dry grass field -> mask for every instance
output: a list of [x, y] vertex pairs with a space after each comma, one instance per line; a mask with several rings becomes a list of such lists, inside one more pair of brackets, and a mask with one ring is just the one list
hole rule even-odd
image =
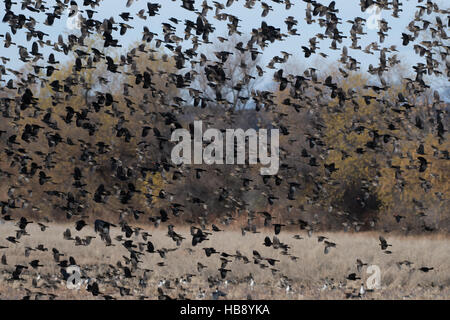
[[[157, 253], [144, 252], [136, 270], [125, 262], [130, 256], [128, 250], [113, 237], [119, 234], [119, 228], [112, 228], [111, 233], [114, 246], [107, 246], [98, 236], [87, 246], [76, 246], [74, 240], [63, 240], [63, 232], [70, 226], [52, 225], [43, 233], [34, 222], [26, 228], [30, 236], [22, 236], [17, 244], [9, 243], [5, 238], [14, 234], [17, 227], [7, 223], [0, 225], [0, 246], [9, 247], [0, 249], [0, 256], [6, 255], [6, 265], [0, 264], [0, 299], [21, 299], [26, 296], [32, 299], [102, 299], [106, 296], [121, 299], [158, 299], [158, 287], [162, 288], [164, 294], [172, 298], [213, 299], [212, 293], [218, 289], [226, 294], [225, 299], [327, 299], [450, 299], [450, 240], [444, 236], [403, 237], [387, 234], [383, 235], [392, 246], [390, 255], [380, 249], [377, 233], [326, 233], [314, 234], [310, 237], [302, 231], [300, 240], [294, 238], [294, 233], [282, 231], [279, 237], [280, 241], [290, 246], [289, 253], [298, 258], [295, 262], [290, 256], [283, 255], [281, 249], [268, 248], [262, 245], [266, 235], [273, 236], [273, 231], [244, 235], [236, 231], [216, 232], [209, 236], [210, 239], [192, 248], [189, 229], [175, 228], [176, 232], [187, 238], [179, 247], [168, 237], [166, 229], [145, 228], [152, 236], [148, 238], [154, 245], [156, 250], [178, 248], [167, 253], [164, 259]], [[82, 271], [83, 276], [97, 280], [101, 294], [95, 297], [83, 287], [79, 290], [68, 290], [57, 263], [53, 259], [52, 248], [56, 248], [66, 255], [59, 260], [67, 259], [72, 256]], [[357, 258], [370, 265], [378, 265], [381, 271], [381, 288], [358, 296], [361, 284], [369, 277], [365, 266], [358, 272], [356, 262]], [[249, 264], [230, 256], [226, 269], [230, 269], [225, 280], [220, 281], [220, 261], [218, 253], [206, 258], [204, 247], [214, 247], [217, 251], [235, 255], [237, 249], [249, 259]], [[252, 250], [257, 250], [263, 257], [281, 260], [272, 267], [266, 261], [264, 268], [254, 263]], [[324, 244], [316, 238], [321, 234], [338, 245], [324, 255]], [[89, 224], [80, 233], [71, 228], [73, 237], [97, 236]], [[20, 276], [21, 280], [12, 280], [12, 273], [18, 264], [29, 266]], [[117, 266], [118, 261], [132, 270], [133, 278], [125, 278], [123, 269]], [[34, 250], [25, 258], [26, 247], [35, 248], [41, 244], [49, 251]], [[44, 266], [33, 269], [28, 263], [36, 259]], [[143, 243], [142, 236], [133, 235], [130, 239], [136, 244]], [[361, 280], [347, 280], [347, 276], [354, 272]], [[198, 261], [207, 267], [200, 272], [196, 269]], [[406, 260], [413, 263], [409, 266], [403, 264], [400, 268], [397, 263]], [[423, 266], [435, 268], [428, 272], [419, 271]], [[254, 280], [254, 286], [250, 285], [250, 274]], [[187, 274], [194, 274], [188, 283]]]

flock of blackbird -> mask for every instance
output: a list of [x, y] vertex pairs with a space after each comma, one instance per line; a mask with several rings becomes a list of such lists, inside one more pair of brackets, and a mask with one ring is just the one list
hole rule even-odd
[[[328, 55], [319, 51], [319, 42], [331, 40], [330, 50], [342, 50], [340, 61], [343, 66], [340, 71], [344, 77], [351, 71], [359, 70], [361, 63], [351, 56], [347, 47], [337, 48], [345, 38], [351, 39], [351, 49], [360, 50], [366, 54], [379, 55], [379, 66], [370, 65], [368, 72], [379, 79], [380, 84], [370, 87], [379, 94], [389, 88], [383, 77], [393, 63], [386, 55], [396, 52], [396, 46], [383, 47], [384, 41], [392, 27], [384, 19], [379, 22], [379, 42], [363, 48], [357, 43], [366, 33], [366, 20], [360, 17], [343, 22], [333, 0], [326, 4], [314, 0], [301, 0], [306, 3], [306, 12], [299, 12], [296, 7], [301, 1], [292, 0], [227, 0], [225, 4], [220, 1], [171, 0], [179, 3], [182, 9], [196, 13], [197, 20], [169, 17], [162, 25], [163, 35], [152, 32], [152, 20], [166, 2], [147, 3], [147, 9], [134, 12], [133, 7], [139, 1], [128, 0], [126, 4], [130, 11], [102, 21], [95, 19], [101, 0], [3, 0], [1, 22], [8, 31], [0, 35], [0, 42], [6, 48], [15, 47], [21, 61], [34, 67], [25, 75], [8, 67], [9, 58], [1, 56], [0, 79], [0, 117], [7, 119], [10, 128], [0, 128], [0, 137], [6, 141], [6, 148], [0, 152], [12, 164], [8, 170], [0, 170], [0, 180], [17, 181], [8, 187], [8, 200], [0, 202], [2, 223], [12, 223], [17, 226], [16, 234], [1, 235], [6, 245], [0, 247], [1, 263], [11, 269], [10, 281], [23, 281], [24, 270], [38, 270], [45, 265], [56, 264], [61, 271], [59, 279], [69, 280], [68, 267], [76, 264], [75, 257], [70, 257], [56, 248], [47, 248], [45, 245], [24, 249], [27, 258], [31, 251], [52, 251], [54, 261], [30, 260], [28, 265], [8, 265], [8, 257], [1, 251], [12, 246], [19, 248], [24, 237], [33, 237], [26, 230], [31, 223], [39, 226], [41, 232], [53, 232], [49, 221], [21, 217], [22, 204], [27, 202], [27, 194], [18, 195], [19, 190], [27, 190], [27, 182], [37, 181], [49, 197], [56, 197], [67, 203], [60, 207], [72, 225], [60, 237], [79, 246], [90, 246], [92, 241], [103, 241], [102, 246], [123, 246], [130, 252], [123, 263], [109, 266], [125, 278], [139, 277], [139, 283], [144, 288], [150, 272], [141, 264], [142, 255], [159, 254], [164, 259], [167, 253], [190, 241], [192, 250], [203, 250], [206, 259], [218, 259], [217, 276], [208, 279], [211, 288], [216, 288], [210, 296], [199, 295], [199, 298], [220, 299], [228, 294], [219, 289], [232, 271], [228, 264], [234, 260], [270, 268], [274, 274], [283, 271], [276, 268], [280, 260], [262, 255], [254, 247], [253, 256], [248, 257], [238, 251], [235, 253], [219, 252], [214, 247], [214, 233], [227, 230], [204, 219], [198, 224], [190, 220], [190, 235], [178, 231], [171, 218], [183, 215], [187, 201], [201, 205], [204, 203], [200, 198], [190, 197], [184, 201], [172, 202], [174, 195], [161, 189], [157, 197], [169, 208], [144, 219], [160, 228], [167, 228], [167, 234], [177, 247], [174, 249], [158, 247], [158, 239], [149, 240], [150, 233], [124, 220], [127, 215], [136, 219], [144, 215], [142, 207], [129, 210], [126, 204], [139, 191], [128, 178], [151, 170], [143, 166], [125, 167], [120, 159], [112, 158], [113, 178], [126, 188], [116, 191], [111, 185], [86, 186], [84, 179], [89, 174], [81, 165], [64, 168], [71, 173], [77, 196], [52, 181], [53, 160], [62, 144], [79, 145], [79, 158], [91, 164], [115, 147], [99, 142], [97, 150], [75, 136], [61, 134], [61, 127], [77, 126], [94, 136], [99, 124], [90, 123], [90, 115], [111, 106], [110, 116], [115, 120], [113, 130], [115, 138], [127, 141], [154, 135], [161, 145], [170, 145], [170, 133], [162, 133], [150, 123], [141, 127], [142, 137], [135, 137], [128, 128], [137, 125], [128, 121], [123, 114], [113, 109], [119, 98], [108, 93], [97, 92], [96, 100], [82, 106], [68, 106], [75, 94], [70, 85], [84, 85], [86, 79], [78, 75], [84, 69], [104, 65], [107, 69], [100, 83], [109, 77], [129, 76], [134, 81], [129, 86], [143, 87], [166, 111], [160, 113], [170, 131], [183, 127], [177, 119], [183, 113], [183, 102], [190, 103], [185, 96], [166, 101], [152, 79], [157, 71], [148, 68], [143, 73], [134, 68], [137, 52], [152, 55], [141, 45], [124, 53], [118, 61], [107, 54], [108, 50], [121, 47], [121, 38], [141, 33], [142, 43], [164, 50], [173, 58], [175, 70], [166, 79], [181, 91], [188, 92], [194, 107], [204, 108], [207, 104], [218, 103], [226, 107], [234, 103], [216, 89], [215, 102], [191, 85], [198, 74], [188, 68], [198, 65], [207, 78], [210, 89], [219, 88], [228, 81], [223, 66], [233, 53], [226, 51], [215, 52], [216, 59], [209, 59], [201, 52], [201, 44], [211, 44], [216, 30], [214, 20], [225, 21], [229, 37], [248, 33], [249, 39], [246, 43], [240, 41], [235, 49], [251, 54], [252, 61], [262, 54], [265, 47], [301, 34], [303, 24], [318, 23], [324, 31], [308, 41], [310, 46], [300, 46], [291, 54], [283, 51], [281, 56], [274, 56], [266, 67], [257, 66], [259, 77], [275, 68], [273, 80], [279, 85], [278, 90], [288, 90], [290, 97], [282, 103], [292, 108], [293, 113], [299, 107], [291, 101], [300, 99], [307, 88], [317, 88], [317, 94], [339, 99], [339, 105], [353, 99], [351, 91], [344, 91], [330, 75], [321, 83], [313, 68], [301, 75], [289, 74], [280, 67], [294, 54], [306, 59], [319, 55]], [[406, 32], [392, 32], [393, 37], [399, 37], [405, 48], [412, 47], [416, 53], [427, 60], [414, 66], [415, 77], [407, 79], [411, 96], [430, 90], [425, 75], [450, 79], [448, 29], [450, 27], [450, 11], [431, 1], [419, 0], [413, 21], [409, 23]], [[314, 226], [300, 217], [296, 221], [274, 223], [272, 213], [248, 211], [248, 225], [242, 228], [243, 242], [246, 233], [260, 233], [253, 221], [258, 218], [264, 219], [264, 226], [273, 228], [273, 234], [262, 236], [261, 246], [281, 251], [286, 258], [296, 259], [288, 246], [277, 238], [283, 229], [295, 225], [312, 237]], [[52, 42], [49, 35], [39, 30], [39, 25], [32, 15], [45, 14], [45, 26], [52, 26], [57, 20], [66, 18], [65, 13], [69, 10], [69, 18], [82, 13], [79, 34], [59, 35], [56, 42]], [[78, 202], [79, 196], [105, 206], [112, 197], [119, 197], [124, 205], [117, 220], [98, 219]], [[65, 105], [66, 115], [61, 117], [63, 121], [53, 119], [51, 110], [41, 117], [40, 102], [31, 84], [49, 84], [54, 93], [52, 106]], [[242, 5], [263, 18], [260, 27], [248, 31], [242, 30], [240, 17], [227, 13], [228, 6]], [[271, 112], [278, 113], [271, 90], [253, 90], [247, 97], [243, 94], [238, 98], [253, 101], [257, 110], [271, 109]], [[198, 180], [203, 176], [207, 167], [190, 171], [173, 165], [168, 158], [156, 164], [152, 170], [164, 172], [164, 180], [192, 172]], [[360, 8], [363, 13], [374, 4], [395, 18], [401, 15], [403, 5], [399, 0], [360, 0]], [[437, 110], [433, 131], [438, 138], [444, 140], [448, 120], [439, 92], [434, 91], [433, 104]], [[63, 55], [73, 54], [76, 60], [70, 77], [46, 83], [62, 62]], [[170, 294], [171, 286], [192, 281], [193, 274], [184, 275], [172, 283], [166, 279], [157, 289], [159, 299], [184, 298]], [[395, 102], [369, 96], [364, 97], [368, 105], [373, 98], [403, 113], [414, 107], [408, 101], [408, 96], [399, 95]], [[275, 27], [263, 21], [273, 10], [272, 5], [283, 5], [286, 12], [293, 11], [292, 15]], [[277, 178], [263, 177], [264, 183], [272, 188], [286, 188], [288, 200], [294, 197], [298, 184], [295, 181], [278, 183]], [[22, 114], [35, 110], [40, 124], [25, 124], [23, 132], [11, 133], [10, 129], [23, 119]], [[46, 136], [51, 152], [28, 151], [38, 137]], [[115, 298], [102, 292], [101, 280], [87, 282], [87, 290], [95, 296]], [[324, 245], [324, 254], [340, 249], [338, 245], [326, 237], [318, 236], [318, 242]], [[146, 97], [130, 96], [125, 85], [124, 96], [131, 109], [146, 100]], [[100, 34], [102, 47], [87, 47], [84, 42], [91, 34]], [[20, 30], [26, 30], [27, 47], [19, 44], [14, 35]], [[389, 241], [380, 236], [380, 247], [387, 254], [393, 253]], [[419, 157], [417, 170], [425, 172], [430, 165], [424, 157]], [[80, 238], [77, 233], [85, 228], [94, 230], [95, 235]], [[143, 30], [134, 29], [133, 20], [140, 19], [148, 25]], [[146, 157], [146, 143], [140, 144], [135, 156]], [[116, 287], [120, 296], [130, 295], [130, 288]], [[278, 116], [274, 127], [283, 129], [283, 118], [289, 115]], [[422, 33], [429, 32], [431, 39], [416, 43]], [[341, 31], [343, 23], [351, 23], [350, 35]], [[360, 279], [355, 272], [346, 277], [350, 282]], [[184, 37], [177, 36], [175, 30], [184, 28]], [[367, 264], [358, 259], [356, 265], [358, 270]], [[268, 194], [269, 205], [279, 198]], [[433, 266], [420, 268], [422, 272], [432, 272]], [[360, 296], [366, 292], [362, 286], [360, 292], [348, 296]], [[253, 181], [242, 177], [244, 187]], [[198, 262], [198, 273], [207, 267]], [[282, 164], [278, 175], [289, 169]], [[246, 279], [249, 286], [254, 286], [253, 278]], [[112, 238], [111, 229], [121, 234]], [[286, 277], [286, 291], [292, 290]], [[55, 294], [39, 293], [53, 299]], [[15, 89], [15, 96], [5, 95]], [[15, 75], [17, 81], [5, 79]], [[42, 47], [51, 52], [43, 55]], [[32, 203], [33, 211], [41, 211]], [[327, 169], [332, 171], [337, 169], [330, 165]], [[412, 264], [407, 260], [398, 264]], [[301, 240], [300, 234], [293, 237]]]

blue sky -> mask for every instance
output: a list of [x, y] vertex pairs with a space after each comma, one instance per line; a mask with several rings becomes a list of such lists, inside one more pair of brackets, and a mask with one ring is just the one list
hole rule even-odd
[[[245, 0], [235, 0], [234, 5], [221, 11], [240, 17], [240, 31], [244, 33], [250, 32], [252, 28], [259, 28], [263, 19], [270, 25], [281, 28], [281, 32], [287, 33], [287, 27], [284, 21], [288, 16], [293, 16], [299, 23], [296, 27], [301, 36], [291, 36], [282, 42], [278, 41], [265, 48], [262, 59], [263, 66], [275, 55], [279, 55], [282, 50], [292, 54], [292, 58], [307, 67], [314, 61], [315, 67], [329, 64], [339, 59], [341, 51], [328, 49], [332, 41], [326, 39], [319, 42], [320, 51], [330, 56], [326, 60], [317, 54], [315, 58], [305, 60], [301, 46], [309, 46], [308, 40], [316, 34], [325, 30], [316, 23], [308, 25], [305, 20], [305, 13], [306, 3], [302, 1], [292, 1], [293, 5], [290, 10], [285, 10], [284, 5], [265, 0], [273, 9], [266, 18], [261, 18], [262, 7], [259, 1], [252, 10], [244, 7]], [[136, 0], [130, 8], [125, 8], [126, 0], [103, 0], [93, 18], [101, 21], [105, 18], [114, 17], [116, 22], [124, 22], [118, 15], [122, 12], [130, 12], [135, 19], [127, 23], [133, 26], [134, 30], [128, 30], [125, 36], [120, 37], [117, 31], [115, 37], [119, 39], [123, 47], [127, 48], [134, 42], [141, 39], [143, 27], [147, 26], [151, 31], [162, 35], [161, 23], [166, 22], [172, 16], [182, 21], [177, 25], [170, 23], [177, 28], [177, 35], [183, 36], [185, 19], [189, 19], [195, 22], [197, 15], [180, 7], [181, 0], [172, 1], [166, 0], [149, 2], [161, 4], [159, 15], [142, 20], [135, 15], [138, 11], [145, 8], [148, 1]], [[412, 45], [403, 48], [401, 41], [402, 32], [405, 32], [407, 24], [412, 20], [418, 4], [418, 0], [402, 0], [403, 6], [399, 19], [391, 16], [392, 11], [381, 11], [381, 17], [386, 20], [391, 28], [383, 46], [388, 47], [395, 44], [398, 50], [397, 57], [411, 66], [422, 59], [415, 54]], [[50, 35], [51, 41], [56, 41], [59, 34], [63, 34], [65, 40], [70, 32], [77, 33], [67, 27], [67, 15], [63, 16], [61, 20], [56, 20], [51, 28], [42, 24], [45, 19], [45, 15], [37, 14], [27, 10], [21, 12], [20, 5], [14, 5], [13, 10], [16, 14], [21, 13], [31, 16], [39, 22], [38, 29]], [[358, 16], [367, 19], [371, 16], [368, 12], [361, 12], [358, 0], [336, 0], [336, 7], [339, 11], [338, 16], [342, 18], [342, 23], [338, 28], [349, 38], [350, 24], [345, 21]], [[366, 71], [369, 64], [378, 65], [378, 54], [370, 55], [349, 48], [351, 43], [349, 39], [344, 39], [343, 43], [338, 45], [339, 49], [345, 44], [349, 49], [349, 55], [361, 62], [361, 70]], [[8, 68], [19, 69], [23, 63], [17, 59], [19, 49], [14, 45], [6, 50], [1, 43], [0, 48], [0, 55], [12, 59], [7, 65]], [[208, 19], [216, 29], [214, 35], [227, 36], [226, 22], [213, 19], [215, 8], [212, 0], [208, 0], [208, 5], [214, 8], [208, 14]], [[360, 37], [359, 44], [363, 48], [372, 42], [378, 42], [377, 30], [365, 27], [366, 35]], [[20, 30], [13, 37], [13, 41], [26, 47], [31, 51], [31, 42], [26, 42], [24, 30]], [[0, 22], [0, 34], [11, 33], [8, 25]], [[53, 51], [46, 47], [38, 49], [46, 56]], [[65, 60], [63, 55], [54, 52], [58, 61]], [[201, 10], [201, 0], [197, 0], [195, 7]], [[47, 0], [47, 7], [52, 6], [56, 1]], [[318, 1], [327, 6], [330, 1]], [[218, 2], [225, 3], [225, 0], [218, 0]], [[83, 1], [78, 1], [80, 6]], [[40, 64], [46, 63], [41, 60]], [[4, 6], [3, 1], [0, 6]]]

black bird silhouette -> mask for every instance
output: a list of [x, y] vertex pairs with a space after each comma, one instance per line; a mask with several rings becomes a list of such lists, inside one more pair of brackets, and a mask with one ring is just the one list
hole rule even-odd
[[211, 247], [212, 248], [203, 248], [203, 250], [204, 250], [207, 257], [209, 257], [213, 254], [218, 254], [218, 253], [215, 249]]
[[392, 245], [387, 243], [387, 241], [383, 238], [385, 237], [379, 236], [380, 244], [380, 246], [382, 250], [386, 250], [389, 246], [393, 246]]
[[419, 268], [419, 270], [426, 273], [432, 270], [434, 270], [434, 268], [432, 267], [423, 267]]
[[281, 227], [286, 226], [283, 224], [273, 224], [274, 228], [274, 231], [277, 236], [281, 231]]
[[221, 268], [217, 270], [221, 271], [220, 272], [221, 278], [224, 279], [226, 278], [227, 272], [231, 272], [232, 271], [227, 269]]
[[20, 280], [20, 276], [22, 273], [24, 269], [28, 269], [28, 267], [27, 266], [19, 265], [15, 265], [15, 269], [12, 273], [12, 279], [15, 280]]
[[362, 279], [359, 277], [357, 277], [356, 273], [352, 273], [348, 275], [346, 279], [349, 280], [354, 281]]
[[263, 243], [266, 247], [268, 247], [272, 246], [272, 242], [270, 238], [266, 236]]
[[76, 224], [75, 228], [77, 231], [81, 231], [86, 225], [87, 227], [87, 223], [83, 220], [80, 220], [76, 222]]
[[117, 226], [113, 224], [103, 220], [97, 219], [94, 223], [94, 230], [96, 233], [100, 233], [102, 240], [104, 240], [104, 238], [109, 237], [110, 227], [115, 227]]

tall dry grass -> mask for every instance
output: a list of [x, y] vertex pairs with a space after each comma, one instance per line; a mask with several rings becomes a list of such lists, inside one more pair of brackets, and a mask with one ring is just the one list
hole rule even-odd
[[[299, 234], [305, 239], [299, 240], [293, 238], [294, 232], [283, 232], [277, 237], [290, 247], [289, 253], [298, 258], [295, 262], [279, 250], [262, 246], [265, 235], [273, 236], [273, 230], [266, 230], [261, 233], [241, 235], [239, 231], [214, 232], [208, 240], [195, 247], [191, 247], [191, 237], [187, 228], [175, 228], [175, 231], [186, 238], [179, 248], [167, 235], [167, 229], [145, 228], [152, 235], [149, 239], [154, 245], [156, 250], [164, 248], [177, 248], [172, 252], [168, 252], [164, 260], [156, 253], [147, 253], [140, 257], [139, 269], [132, 271], [136, 278], [125, 279], [123, 270], [116, 267], [118, 261], [126, 265], [124, 257], [129, 257], [129, 252], [120, 242], [113, 240], [114, 246], [107, 247], [94, 232], [91, 224], [78, 233], [72, 226], [53, 224], [44, 233], [34, 224], [28, 225], [27, 230], [31, 236], [23, 236], [16, 245], [5, 240], [6, 236], [14, 235], [17, 228], [9, 223], [0, 225], [0, 246], [9, 246], [0, 250], [0, 255], [6, 254], [8, 266], [0, 265], [0, 299], [19, 299], [24, 296], [48, 298], [53, 294], [62, 299], [90, 299], [95, 297], [83, 288], [77, 291], [67, 289], [60, 272], [60, 268], [53, 260], [51, 249], [56, 248], [66, 255], [62, 259], [73, 256], [85, 277], [97, 279], [101, 293], [118, 298], [140, 298], [158, 299], [157, 285], [164, 279], [171, 280], [170, 289], [164, 288], [164, 293], [174, 298], [209, 299], [217, 288], [226, 293], [228, 299], [247, 299], [249, 294], [253, 299], [345, 299], [352, 291], [355, 297], [360, 287], [370, 275], [366, 273], [366, 266], [358, 273], [355, 259], [360, 259], [366, 264], [379, 266], [381, 271], [381, 289], [367, 292], [361, 299], [450, 299], [450, 240], [444, 235], [407, 237], [387, 234], [383, 235], [391, 245], [392, 254], [385, 254], [379, 247], [378, 233], [319, 233], [338, 245], [324, 255], [324, 244], [318, 242], [316, 233], [309, 237], [304, 233]], [[206, 258], [204, 247], [214, 247], [217, 251], [233, 254], [238, 250], [249, 259], [250, 263], [246, 264], [233, 258], [226, 268], [232, 270], [227, 276], [228, 282], [209, 286], [208, 278], [219, 279], [220, 260], [217, 254]], [[34, 271], [30, 266], [23, 274], [24, 281], [11, 281], [11, 273], [17, 264], [27, 265], [33, 259], [39, 259], [44, 266]], [[74, 241], [64, 240], [62, 234], [66, 228], [70, 228], [73, 236], [85, 237], [89, 235], [97, 236], [89, 246], [76, 246]], [[275, 266], [263, 269], [253, 262], [252, 250], [257, 250], [262, 256], [279, 260]], [[29, 257], [24, 257], [25, 247], [35, 248], [42, 243], [49, 251], [32, 251]], [[184, 279], [186, 274], [195, 274], [190, 283], [176, 284], [175, 280]], [[150, 269], [145, 288], [138, 284], [144, 275], [144, 269]], [[131, 288], [131, 296], [121, 296], [118, 287]], [[347, 275], [355, 272], [362, 280], [352, 281], [346, 279]], [[397, 262], [410, 260], [412, 265], [399, 268]], [[130, 239], [136, 244], [144, 242], [141, 237], [133, 235]], [[424, 266], [435, 268], [426, 274], [418, 269]], [[197, 271], [197, 262], [207, 266], [201, 273]], [[111, 230], [112, 238], [121, 233], [118, 227]], [[247, 277], [251, 274], [256, 284], [251, 288]], [[286, 293], [287, 283], [293, 289]], [[165, 266], [159, 267], [157, 262], [164, 262]], [[33, 287], [33, 279], [39, 278]], [[271, 268], [279, 270], [273, 273]]]

